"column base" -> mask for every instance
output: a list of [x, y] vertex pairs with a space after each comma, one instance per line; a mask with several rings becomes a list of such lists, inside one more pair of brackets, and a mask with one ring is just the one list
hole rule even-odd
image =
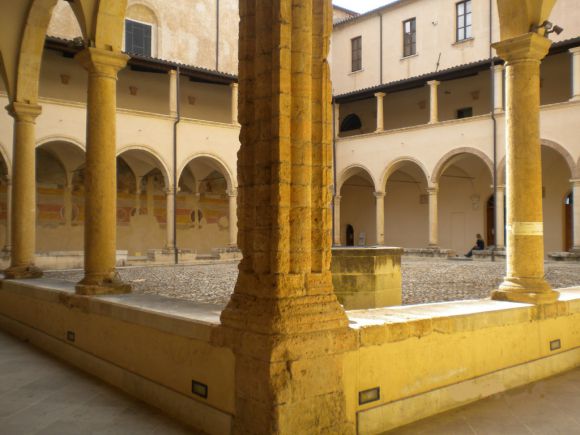
[[5, 270], [4, 273], [5, 279], [33, 279], [42, 277], [43, 273], [39, 268], [33, 265], [29, 265], [25, 266], [12, 266]]
[[497, 290], [492, 291], [490, 299], [502, 301], [529, 303], [538, 305], [543, 304], [553, 303], [557, 301], [559, 296], [559, 292], [553, 290], [549, 284], [544, 279], [538, 278], [506, 278]]
[[132, 289], [131, 285], [123, 282], [118, 277], [116, 273], [114, 276], [98, 277], [90, 276], [92, 277], [86, 277], [75, 286], [76, 293], [80, 295], [109, 295], [130, 293]]

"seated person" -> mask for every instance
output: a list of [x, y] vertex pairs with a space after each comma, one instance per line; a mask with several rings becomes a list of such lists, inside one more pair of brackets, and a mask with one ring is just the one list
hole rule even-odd
[[476, 237], [476, 245], [472, 247], [472, 248], [465, 256], [469, 258], [472, 257], [473, 253], [474, 250], [481, 251], [479, 250], [484, 250], [485, 246], [485, 243], [481, 235], [482, 234], [477, 234]]

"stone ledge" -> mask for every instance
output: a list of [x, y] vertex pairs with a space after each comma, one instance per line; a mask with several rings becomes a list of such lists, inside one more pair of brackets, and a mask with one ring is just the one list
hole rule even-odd
[[580, 261], [580, 252], [576, 252], [572, 251], [574, 252], [553, 252], [548, 254], [549, 258], [555, 261]]

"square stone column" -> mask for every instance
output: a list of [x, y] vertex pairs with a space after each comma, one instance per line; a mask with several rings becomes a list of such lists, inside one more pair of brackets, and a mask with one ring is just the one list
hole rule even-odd
[[331, 0], [240, 0], [240, 45], [239, 56], [241, 147], [238, 156], [238, 242], [243, 255], [234, 294], [221, 316], [222, 327], [215, 331], [214, 339], [218, 344], [230, 346], [235, 354], [236, 365], [234, 433], [263, 434], [354, 433], [354, 421], [347, 421], [342, 377], [344, 353], [355, 347], [355, 336], [348, 327], [348, 320], [334, 293], [330, 268], [332, 233], [330, 204], [332, 177], [332, 118], [330, 76], [327, 58], [332, 21]]

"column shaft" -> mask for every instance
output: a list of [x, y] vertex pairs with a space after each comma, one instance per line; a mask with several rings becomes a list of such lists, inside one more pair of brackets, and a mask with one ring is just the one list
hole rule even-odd
[[430, 86], [430, 119], [429, 123], [433, 124], [439, 122], [438, 111], [438, 87], [441, 82], [433, 80], [426, 83]]
[[580, 101], [580, 47], [575, 47], [569, 50], [571, 54], [572, 58], [572, 96], [571, 101]]
[[72, 191], [73, 187], [70, 183], [65, 186], [64, 191], [64, 216], [65, 224], [66, 228], [72, 228], [72, 206], [73, 208], [72, 199]]
[[573, 186], [573, 251], [580, 253], [580, 179], [575, 179], [577, 180], [572, 180]]
[[341, 246], [341, 220], [340, 216], [341, 210], [341, 196], [335, 194], [333, 203], [334, 223], [333, 227], [334, 233], [334, 246]]
[[85, 182], [85, 276], [76, 288], [78, 294], [90, 294], [118, 293], [130, 291], [130, 286], [119, 282], [116, 271], [116, 208], [117, 186], [116, 161], [116, 88], [117, 72], [126, 65], [128, 55], [88, 47], [77, 55], [77, 59], [88, 71], [87, 122], [87, 142]]
[[5, 272], [5, 277], [11, 279], [34, 278], [42, 275], [41, 271], [34, 266], [36, 227], [36, 189], [35, 168], [36, 164], [35, 147], [35, 120], [41, 112], [41, 107], [37, 105], [14, 102], [9, 107], [9, 111], [14, 120], [13, 162], [11, 213], [12, 232], [11, 237], [11, 265]]
[[237, 221], [237, 191], [236, 190], [228, 192], [229, 206], [229, 245], [233, 247], [237, 245], [237, 236], [238, 232]]
[[438, 187], [432, 187], [428, 188], [429, 202], [429, 247], [434, 248], [438, 247], [439, 243], [438, 242]]
[[175, 215], [175, 190], [173, 186], [170, 186], [166, 191], [166, 247], [168, 250], [172, 250], [176, 248], [175, 243], [174, 233]]
[[499, 249], [503, 249], [505, 246], [505, 215], [504, 211], [505, 197], [505, 186], [496, 186], [495, 209], [495, 216], [496, 248]]
[[236, 125], [239, 124], [238, 117], [238, 106], [239, 102], [238, 91], [239, 88], [238, 83], [232, 83], [230, 84], [231, 94], [231, 123]]
[[3, 249], [6, 253], [11, 251], [11, 238], [12, 230], [11, 232], [12, 212], [12, 180], [8, 178], [6, 188], [6, 216], [5, 239], [5, 245]]
[[333, 115], [334, 123], [334, 137], [335, 139], [339, 137], [340, 133], [340, 104], [336, 102], [333, 103], [333, 107], [334, 117]]
[[384, 131], [384, 101], [385, 93], [380, 92], [375, 94], [377, 107], [376, 108], [376, 132], [380, 132]]
[[376, 244], [380, 246], [385, 244], [384, 230], [385, 226], [384, 211], [384, 204], [385, 192], [373, 192], [376, 199]]
[[535, 33], [529, 33], [524, 35], [503, 41], [494, 45], [500, 57], [506, 60], [506, 146], [507, 236], [506, 276], [499, 289], [491, 295], [496, 299], [538, 303], [554, 302], [558, 296], [544, 279], [544, 261], [541, 156], [539, 129], [540, 79], [540, 61], [547, 54], [551, 41]]
[[169, 112], [172, 117], [177, 117], [177, 107], [179, 103], [177, 93], [177, 70], [170, 70], [168, 74], [169, 74]]
[[503, 65], [496, 65], [492, 67], [493, 81], [493, 91], [494, 95], [493, 104], [493, 109], [494, 113], [502, 113], [504, 109], [503, 108], [503, 73], [504, 69]]

